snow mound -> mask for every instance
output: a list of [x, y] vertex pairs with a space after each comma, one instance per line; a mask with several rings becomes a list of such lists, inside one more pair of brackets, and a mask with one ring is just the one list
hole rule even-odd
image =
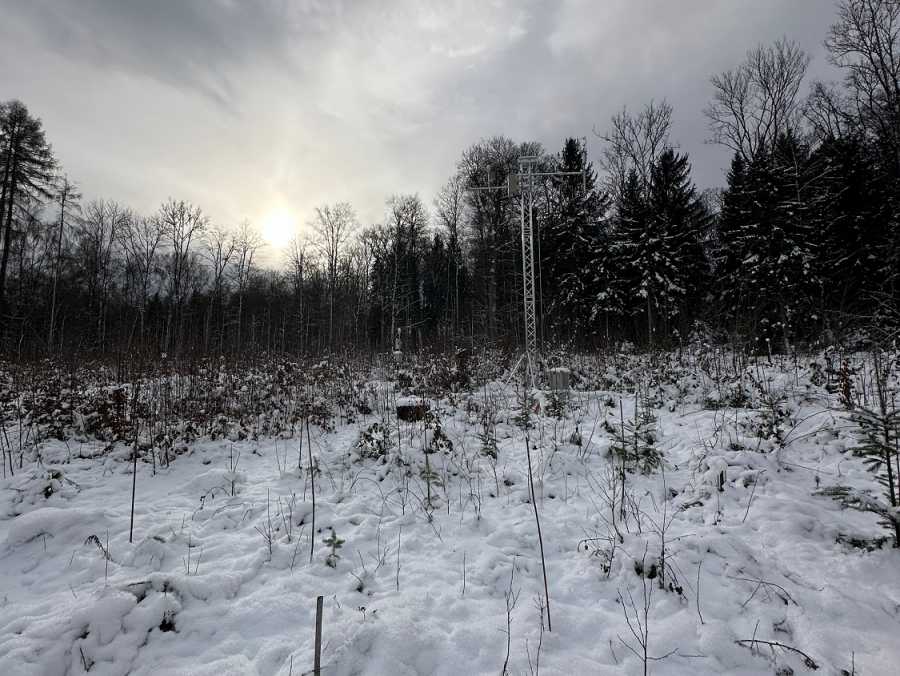
[[18, 547], [41, 537], [51, 537], [56, 541], [63, 542], [83, 541], [103, 514], [99, 512], [67, 508], [43, 507], [17, 517], [12, 524], [7, 535], [7, 544], [11, 547]]

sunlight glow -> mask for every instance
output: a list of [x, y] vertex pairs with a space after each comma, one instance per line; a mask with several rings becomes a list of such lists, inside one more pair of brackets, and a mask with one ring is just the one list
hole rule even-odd
[[262, 222], [262, 234], [267, 243], [273, 247], [280, 249], [285, 247], [295, 235], [295, 218], [290, 212], [283, 208], [279, 208], [270, 211], [264, 218]]

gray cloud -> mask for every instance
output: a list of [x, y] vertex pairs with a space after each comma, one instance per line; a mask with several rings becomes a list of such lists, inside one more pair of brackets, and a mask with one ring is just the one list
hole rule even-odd
[[518, 140], [533, 139], [556, 151], [566, 135], [587, 136], [592, 154], [599, 156], [599, 140], [590, 133], [624, 105], [636, 108], [651, 98], [667, 98], [675, 107], [675, 141], [693, 157], [696, 180], [702, 187], [721, 183], [728, 152], [704, 143], [708, 133], [701, 112], [709, 97], [709, 75], [738, 63], [748, 48], [786, 35], [799, 41], [813, 56], [812, 76], [829, 76], [820, 43], [833, 16], [833, 3], [819, 0], [758, 0], [751, 2], [596, 0], [461, 2], [293, 2], [286, 0], [0, 0], [0, 98], [21, 98], [42, 119], [64, 166], [90, 196], [114, 197], [148, 211], [169, 195], [194, 200], [221, 223], [260, 218], [273, 207], [289, 207], [303, 223], [317, 203], [349, 199], [367, 223], [381, 218], [385, 198], [393, 192], [419, 192], [428, 200], [452, 171], [463, 148], [484, 136], [503, 133]]
[[[47, 49], [98, 70], [119, 70], [151, 77], [174, 86], [197, 90], [225, 104], [237, 95], [234, 71], [244, 65], [266, 61], [273, 67], [290, 67], [289, 40], [295, 15], [288, 11], [289, 3], [278, 4], [259, 0], [214, 0], [204, 1], [154, 0], [150, 2], [139, 0], [30, 0], [12, 3], [6, 14], [18, 22], [19, 30], [28, 35], [31, 48]], [[314, 27], [317, 22], [311, 21], [302, 25]]]

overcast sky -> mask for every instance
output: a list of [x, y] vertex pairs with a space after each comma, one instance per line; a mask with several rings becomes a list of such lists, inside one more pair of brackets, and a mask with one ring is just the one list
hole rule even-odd
[[483, 137], [502, 133], [517, 141], [538, 140], [555, 153], [567, 136], [587, 136], [591, 157], [600, 155], [600, 142], [591, 131], [605, 129], [611, 115], [623, 106], [637, 107], [652, 98], [667, 98], [675, 107], [674, 139], [691, 157], [699, 187], [721, 185], [729, 153], [704, 143], [709, 134], [701, 112], [710, 96], [709, 75], [737, 64], [750, 47], [785, 35], [798, 41], [813, 57], [810, 77], [831, 77], [821, 44], [834, 13], [833, 0], [603, 0], [456, 2], [449, 0], [347, 2], [302, 0], [0, 0], [0, 100], [20, 98], [42, 121], [59, 160], [87, 197], [110, 197], [149, 214], [168, 196], [197, 203], [217, 222], [227, 225], [246, 217], [258, 221], [275, 208], [288, 209], [302, 226], [317, 204], [351, 201], [364, 224], [380, 220], [389, 194], [418, 192], [429, 204], [467, 146]]

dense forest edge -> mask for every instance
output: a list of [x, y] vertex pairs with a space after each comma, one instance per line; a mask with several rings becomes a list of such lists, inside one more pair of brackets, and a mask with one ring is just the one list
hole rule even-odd
[[628, 341], [640, 347], [677, 347], [697, 338], [764, 354], [789, 350], [794, 345], [833, 344], [864, 335], [884, 343], [900, 323], [900, 37], [900, 11], [896, 2], [843, 1], [825, 43], [830, 61], [844, 77], [838, 82], [806, 82], [809, 55], [787, 38], [749, 50], [745, 61], [711, 78], [707, 116], [711, 140], [734, 151], [724, 189], [698, 191], [691, 177], [691, 161], [671, 136], [673, 108], [664, 100], [617, 113], [592, 141], [602, 149], [596, 167], [588, 158], [587, 139], [567, 138], [558, 153], [500, 136], [485, 138], [467, 148], [430, 207], [420, 195], [399, 193], [388, 198], [382, 223], [360, 225], [350, 203], [322, 205], [275, 267], [259, 265], [265, 241], [249, 221], [233, 227], [211, 222], [200, 206], [180, 198], [167, 198], [155, 213], [141, 214], [107, 196], [87, 201], [56, 159], [40, 119], [18, 100], [0, 104], [0, 347], [8, 358], [183, 354], [318, 353], [514, 348], [522, 343], [521, 258], [518, 196], [473, 188], [506, 184], [521, 155], [540, 155], [540, 170], [584, 173], [547, 177], [534, 197], [540, 343], [545, 348], [597, 349]]

